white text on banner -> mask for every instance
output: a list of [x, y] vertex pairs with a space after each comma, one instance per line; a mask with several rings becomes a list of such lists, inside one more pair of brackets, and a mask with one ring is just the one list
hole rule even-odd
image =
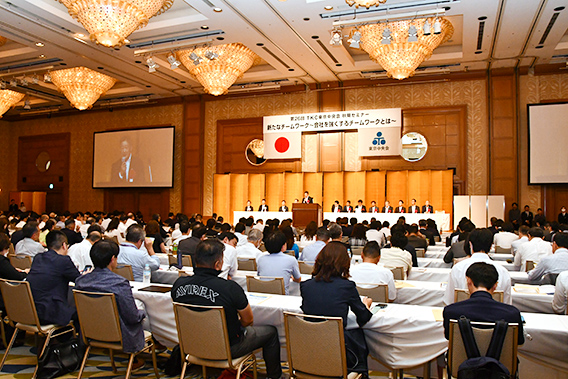
[[358, 130], [358, 156], [387, 156], [400, 155], [402, 150], [401, 143], [401, 126], [395, 126], [393, 127], [389, 127], [367, 128]]
[[296, 132], [264, 133], [264, 159], [292, 159], [301, 158], [302, 147], [301, 144], [301, 131], [294, 131]]

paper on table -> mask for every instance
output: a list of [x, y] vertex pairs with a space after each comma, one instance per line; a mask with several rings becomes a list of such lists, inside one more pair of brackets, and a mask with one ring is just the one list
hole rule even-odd
[[267, 295], [257, 294], [247, 293], [247, 297], [250, 304], [252, 305], [256, 305], [260, 304], [268, 299], [272, 297], [273, 296]]
[[415, 286], [405, 281], [397, 280], [395, 282], [395, 286], [397, 289], [402, 288], [411, 288], [415, 287]]
[[437, 309], [432, 309], [432, 312], [436, 321], [443, 321], [443, 308], [435, 308]]
[[554, 294], [555, 290], [555, 287], [556, 286], [548, 284], [550, 285], [541, 285], [539, 288], [539, 293], [542, 294]]
[[519, 284], [515, 284], [515, 286], [513, 288], [515, 292], [522, 293], [538, 294], [539, 292], [538, 286], [527, 285]]

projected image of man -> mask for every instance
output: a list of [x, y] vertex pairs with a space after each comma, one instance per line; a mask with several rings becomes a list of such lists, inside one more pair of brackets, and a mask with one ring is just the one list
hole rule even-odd
[[123, 138], [120, 143], [120, 152], [121, 156], [120, 159], [113, 163], [111, 171], [112, 183], [138, 184], [136, 185], [151, 183], [152, 179], [150, 167], [144, 163], [141, 159], [132, 155], [132, 144], [130, 140], [126, 138]]

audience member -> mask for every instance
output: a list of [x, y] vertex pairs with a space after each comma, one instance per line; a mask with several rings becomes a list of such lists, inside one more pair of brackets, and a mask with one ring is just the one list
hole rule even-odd
[[380, 247], [384, 247], [386, 243], [386, 239], [384, 235], [380, 230], [382, 228], [382, 224], [380, 222], [376, 221], [372, 221], [370, 224], [369, 228], [366, 232], [366, 238], [370, 243], [370, 241], [374, 241], [378, 243]]
[[419, 220], [419, 232], [428, 239], [429, 243], [429, 245], [435, 245], [435, 241], [434, 234], [432, 231], [427, 228], [428, 226], [427, 220], [421, 219], [423, 220]]
[[162, 253], [166, 254], [167, 250], [165, 246], [164, 241], [162, 238], [160, 231], [161, 228], [157, 220], [150, 220], [145, 227], [146, 237], [152, 240], [152, 247], [155, 253]]
[[418, 233], [418, 226], [415, 224], [408, 226], [408, 233], [407, 237], [408, 239], [408, 243], [414, 247], [424, 249], [424, 251], [427, 251], [428, 245], [428, 240], [423, 236]]
[[495, 247], [499, 247], [503, 249], [511, 249], [511, 242], [518, 240], [519, 238], [514, 232], [514, 228], [513, 223], [507, 222], [502, 224], [501, 229], [498, 233], [494, 235], [494, 240], [493, 240]]
[[[183, 240], [190, 238], [190, 226], [189, 222], [184, 220], [179, 223], [179, 230], [181, 234], [180, 236], [174, 239], [173, 244], [177, 244], [179, 248], [179, 243]], [[173, 239], [173, 235], [172, 233], [172, 237]]]
[[261, 231], [254, 229], [249, 232], [249, 234], [247, 237], [247, 241], [244, 245], [238, 246], [236, 250], [238, 258], [253, 258], [257, 260], [261, 256], [267, 254], [258, 249], [262, 242], [263, 235]]
[[530, 210], [530, 207], [527, 205], [525, 205], [524, 210], [521, 214], [521, 221], [523, 225], [527, 225], [529, 228], [533, 226], [533, 214]]
[[369, 284], [388, 284], [388, 298], [391, 302], [395, 300], [397, 294], [392, 271], [379, 264], [381, 256], [381, 249], [376, 241], [371, 241], [365, 245], [361, 255], [362, 261], [360, 264], [351, 266], [350, 272], [352, 281], [356, 282], [359, 287], [366, 288], [373, 287]]
[[528, 272], [528, 277], [530, 281], [541, 281], [546, 274], [559, 274], [564, 271], [568, 271], [568, 233], [560, 232], [555, 235], [552, 247], [553, 254], [543, 258], [537, 266], [532, 270]]
[[222, 271], [219, 276], [225, 279], [230, 279], [235, 276], [238, 266], [236, 246], [238, 241], [236, 236], [230, 232], [224, 232], [219, 235], [219, 239], [225, 246], [223, 254], [223, 262]]
[[38, 227], [38, 223], [34, 221], [29, 221], [31, 222], [26, 223], [22, 230], [24, 238], [15, 245], [15, 255], [27, 255], [33, 257], [45, 251], [44, 247], [38, 242], [39, 240], [40, 231]]
[[76, 224], [75, 220], [71, 217], [70, 217], [65, 220], [65, 228], [61, 229], [62, 232], [66, 235], [69, 246], [71, 246], [76, 243], [80, 243], [81, 242], [83, 238], [82, 238], [81, 234], [76, 231]]
[[306, 227], [304, 231], [304, 234], [301, 236], [299, 246], [300, 246], [304, 247], [313, 243], [316, 241], [316, 235], [318, 227], [317, 228], [317, 223], [314, 221], [310, 221]]
[[543, 230], [537, 227], [529, 228], [528, 235], [529, 241], [519, 247], [517, 252], [514, 257], [514, 270], [526, 271], [526, 261], [530, 260], [537, 264], [545, 257], [552, 254], [552, 248], [551, 244], [543, 240]]
[[366, 233], [366, 229], [364, 225], [360, 223], [356, 224], [351, 235], [349, 236], [348, 243], [351, 249], [354, 247], [361, 247], [366, 245], [367, 244]]
[[400, 233], [396, 233], [391, 236], [391, 248], [386, 248], [381, 250], [381, 261], [384, 265], [384, 266], [389, 268], [402, 267], [404, 272], [405, 277], [407, 276], [413, 266], [412, 257], [410, 253], [403, 248], [408, 244], [408, 240], [406, 236]]
[[247, 243], [247, 236], [245, 233], [246, 227], [244, 223], [239, 222], [235, 226], [234, 231], [235, 237], [236, 235], [238, 240], [237, 244], [237, 247], [241, 246]]
[[328, 242], [330, 238], [330, 234], [326, 227], [322, 227], [317, 228], [316, 237], [316, 241], [312, 244], [305, 247], [302, 251], [300, 255], [300, 261], [311, 262], [315, 262], [318, 255]]
[[[143, 280], [143, 272], [147, 263], [151, 271], [159, 270], [160, 262], [153, 249], [151, 240], [145, 238], [146, 236], [145, 232], [142, 226], [138, 224], [133, 224], [128, 228], [126, 236], [126, 242], [120, 244], [120, 253], [118, 257], [118, 265], [130, 265], [132, 269], [134, 280], [139, 282]], [[144, 245], [147, 251], [141, 250]]]
[[519, 248], [522, 244], [528, 243], [529, 239], [528, 234], [528, 232], [530, 228], [526, 225], [521, 225], [518, 230], [519, 235], [519, 239], [511, 242], [511, 250], [513, 255], [517, 255], [516, 254]]
[[258, 258], [258, 276], [281, 277], [284, 279], [285, 293], [289, 294], [289, 285], [290, 279], [296, 282], [300, 282], [301, 278], [298, 263], [292, 256], [285, 254], [287, 243], [285, 234], [280, 231], [276, 231], [269, 236], [265, 242], [265, 247], [270, 254], [262, 256]]
[[178, 247], [178, 254], [186, 255], [190, 255], [193, 263], [195, 253], [197, 245], [202, 241], [206, 239], [207, 228], [201, 224], [195, 224], [192, 230], [191, 237], [190, 237], [179, 242]]
[[81, 272], [88, 268], [93, 268], [93, 263], [90, 257], [90, 252], [93, 245], [95, 243], [101, 239], [101, 234], [97, 231], [91, 231], [83, 241], [70, 247], [68, 251], [68, 255], [71, 259], [79, 271]]
[[552, 304], [552, 308], [556, 314], [567, 314], [568, 294], [568, 271], [564, 271], [559, 274], [556, 280], [555, 292]]
[[[29, 269], [22, 270], [15, 268], [11, 265], [10, 260], [5, 256], [8, 254], [11, 242], [8, 236], [4, 233], [0, 233], [0, 278], [10, 280], [24, 280], [29, 272]], [[5, 309], [3, 301], [0, 292], [0, 310], [3, 310], [5, 315]]]

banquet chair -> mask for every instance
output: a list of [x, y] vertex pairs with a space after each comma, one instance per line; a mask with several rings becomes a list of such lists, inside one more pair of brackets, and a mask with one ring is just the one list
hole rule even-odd
[[238, 264], [238, 270], [251, 271], [257, 271], [257, 267], [256, 260], [255, 258], [237, 258]]
[[[108, 349], [112, 368], [114, 373], [118, 373], [116, 367], [114, 360], [114, 350], [123, 351], [123, 346], [122, 335], [119, 315], [114, 293], [102, 293], [82, 291], [74, 289], [73, 292], [82, 336], [86, 349], [77, 378], [81, 378], [87, 362], [89, 353], [92, 348]], [[133, 353], [127, 353], [129, 357], [125, 379], [129, 379], [132, 371], [132, 366], [136, 355], [142, 352], [151, 352], [155, 376], [159, 379], [159, 375], [156, 358], [155, 346], [150, 332], [144, 331], [145, 346], [140, 351]]]
[[285, 295], [285, 290], [284, 281], [282, 277], [265, 277], [261, 276], [255, 277], [256, 276], [247, 275], [246, 278], [247, 292], [254, 292], [267, 293], [281, 295]]
[[[373, 302], [388, 303], [388, 285], [386, 284], [357, 283], [356, 287], [358, 292], [360, 296], [366, 296], [372, 299]], [[367, 286], [362, 288], [361, 285]]]
[[351, 249], [352, 255], [361, 255], [362, 251], [363, 251], [363, 247], [361, 246], [352, 246]]
[[530, 260], [527, 260], [526, 263], [526, 270], [524, 271], [528, 272], [532, 270], [533, 268], [534, 270], [535, 265], [534, 261]]
[[295, 257], [295, 251], [293, 250], [287, 250], [286, 249], [285, 254]]
[[[307, 274], [311, 275], [314, 267], [312, 263], [311, 265], [304, 261], [300, 261], [298, 262], [299, 266], [299, 269], [301, 274]], [[311, 262], [314, 263], [316, 262]]]
[[16, 268], [23, 270], [30, 268], [31, 268], [32, 260], [31, 256], [25, 255], [14, 255], [9, 257], [10, 262], [13, 267]]
[[253, 378], [257, 379], [257, 370], [255, 352], [234, 359], [231, 354], [224, 308], [220, 306], [205, 306], [191, 305], [174, 302], [173, 304], [179, 343], [183, 364], [180, 379], [184, 378], [188, 364], [202, 365], [203, 378], [207, 378], [206, 367], [236, 370], [236, 379], [240, 378], [242, 372], [251, 367], [253, 368]]
[[424, 258], [425, 256], [425, 249], [423, 248], [415, 248], [417, 258]]
[[[284, 311], [284, 320], [286, 339], [286, 344], [290, 374], [291, 378], [346, 378], [353, 379], [362, 377], [360, 373], [348, 373], [344, 338], [343, 321], [341, 317], [327, 317], [299, 314]], [[317, 341], [319, 348], [313, 349], [313, 341]]]
[[[182, 266], [188, 267], [192, 267], [192, 263], [191, 256], [189, 255], [182, 255]], [[168, 253], [168, 263], [170, 267], [178, 264], [177, 256], [174, 255], [170, 253]]]
[[[0, 289], [8, 317], [15, 330], [0, 364], [0, 372], [3, 367], [19, 331], [30, 332], [47, 337], [39, 353], [38, 357], [42, 356], [51, 339], [64, 334], [71, 332], [75, 335], [75, 329], [72, 322], [63, 326], [52, 324], [41, 325], [38, 317], [29, 282], [0, 279]], [[32, 378], [36, 377], [38, 367], [36, 366]]]
[[[469, 291], [465, 289], [455, 289], [454, 292], [454, 302], [458, 302], [463, 301], [469, 299], [470, 295]], [[500, 290], [497, 290], [493, 292], [492, 296], [494, 300], [502, 303], [504, 299], [504, 292]]]
[[[467, 360], [467, 356], [457, 320], [450, 320], [449, 339], [449, 348], [447, 357], [448, 361], [448, 372], [451, 377], [457, 377], [460, 364]], [[499, 361], [509, 370], [512, 379], [516, 377], [517, 365], [518, 335], [518, 324], [514, 323], [509, 323], [503, 347]], [[484, 322], [471, 322], [472, 327], [477, 345], [481, 354], [484, 355], [489, 345], [495, 324]]]
[[178, 273], [178, 278], [181, 277], [191, 276], [190, 274], [183, 270], [179, 270]]
[[341, 242], [346, 244], [347, 242], [348, 244], [349, 237], [347, 236], [342, 236]]
[[439, 236], [434, 236], [434, 239], [436, 243], [442, 242], [441, 241], [441, 237]]
[[9, 248], [8, 256], [14, 256], [15, 254], [15, 249], [13, 244], [11, 242]]
[[392, 271], [395, 280], [405, 280], [404, 269], [403, 267], [393, 267], [389, 269]]
[[133, 273], [132, 271], [132, 267], [129, 265], [119, 265], [112, 271], [115, 273], [121, 276], [130, 281], [134, 281]]
[[495, 246], [495, 254], [511, 254], [511, 247], [508, 248], [504, 248], [500, 246]]
[[109, 236], [103, 235], [103, 237], [102, 238], [106, 240], [110, 240], [115, 242], [115, 243], [119, 244], [117, 236]]

